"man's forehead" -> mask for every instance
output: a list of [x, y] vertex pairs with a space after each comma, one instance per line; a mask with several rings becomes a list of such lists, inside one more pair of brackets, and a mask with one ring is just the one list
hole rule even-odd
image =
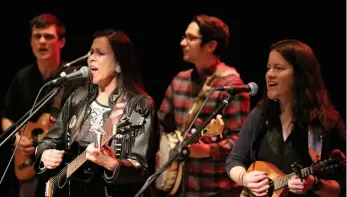
[[186, 34], [190, 34], [195, 36], [199, 36], [200, 34], [200, 29], [197, 23], [195, 22], [191, 22], [188, 26], [185, 32]]
[[57, 31], [55, 25], [50, 25], [52, 26], [42, 28], [38, 28], [34, 27], [32, 29], [32, 34], [50, 34], [57, 35]]

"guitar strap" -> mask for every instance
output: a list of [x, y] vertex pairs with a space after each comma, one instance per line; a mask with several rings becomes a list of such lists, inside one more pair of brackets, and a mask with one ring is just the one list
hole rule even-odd
[[[192, 122], [192, 121], [202, 104], [208, 94], [208, 93], [216, 82], [217, 79], [231, 75], [240, 75], [235, 71], [237, 70], [232, 69], [220, 71], [219, 72], [218, 67], [217, 65], [217, 70], [212, 74], [214, 75], [209, 76], [203, 85], [203, 86], [198, 94], [198, 95], [194, 100], [194, 102], [191, 108], [188, 112], [188, 114], [185, 118], [184, 124], [183, 125], [182, 132], [185, 132], [189, 127]], [[224, 63], [220, 63], [219, 65], [222, 64]], [[189, 132], [188, 130], [187, 133]]]
[[320, 161], [322, 153], [323, 135], [322, 129], [323, 128], [311, 125], [308, 128], [308, 146], [309, 154], [313, 162], [316, 163], [319, 159]]

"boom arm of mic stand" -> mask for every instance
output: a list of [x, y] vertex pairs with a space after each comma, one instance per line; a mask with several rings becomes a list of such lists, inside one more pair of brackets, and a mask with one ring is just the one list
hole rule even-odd
[[[27, 121], [41, 109], [43, 105], [44, 105], [61, 90], [63, 86], [61, 85], [60, 85], [56, 87], [48, 94], [41, 100], [38, 103], [35, 107], [39, 106], [38, 107], [37, 109], [33, 111], [31, 115], [25, 119], [23, 118], [26, 117], [28, 115], [31, 110], [31, 109], [21, 118], [20, 119], [20, 120], [13, 124], [7, 129], [6, 130], [0, 138], [0, 139], [13, 129], [13, 128], [17, 126], [17, 128], [8, 135], [0, 144], [0, 148], [23, 126]], [[21, 123], [20, 124], [20, 125], [17, 124]]]
[[168, 160], [156, 173], [149, 177], [143, 186], [138, 192], [135, 196], [135, 197], [139, 197], [152, 182], [173, 162], [176, 158], [181, 157], [185, 157], [189, 156], [189, 150], [187, 146], [197, 139], [203, 129], [209, 124], [212, 119], [216, 117], [225, 106], [227, 106], [232, 99], [233, 98], [233, 94], [229, 93], [228, 97], [227, 98], [223, 100], [223, 102], [211, 116], [196, 130], [191, 137], [176, 146], [174, 149], [175, 150]]

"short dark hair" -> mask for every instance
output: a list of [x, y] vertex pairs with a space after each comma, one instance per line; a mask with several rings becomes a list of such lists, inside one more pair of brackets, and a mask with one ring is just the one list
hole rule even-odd
[[44, 28], [48, 27], [52, 25], [55, 25], [57, 30], [57, 34], [59, 39], [65, 38], [66, 29], [65, 26], [58, 17], [52, 14], [48, 13], [46, 13], [33, 17], [30, 22], [30, 26], [31, 32], [34, 27], [37, 28]]
[[201, 36], [202, 34], [202, 45], [210, 41], [214, 40], [218, 43], [217, 46], [216, 50], [214, 52], [215, 55], [220, 56], [223, 51], [225, 50], [228, 45], [229, 41], [229, 29], [228, 25], [221, 20], [221, 19], [214, 16], [211, 16], [203, 14], [202, 15], [198, 15], [194, 17], [193, 16], [192, 22], [196, 22], [198, 24], [200, 31]]

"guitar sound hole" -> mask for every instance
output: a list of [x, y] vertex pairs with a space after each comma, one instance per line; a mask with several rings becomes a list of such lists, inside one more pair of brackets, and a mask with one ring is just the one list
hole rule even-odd
[[43, 134], [43, 129], [39, 128], [37, 128], [33, 130], [32, 133], [32, 137], [36, 137], [42, 134]]
[[36, 147], [37, 146], [39, 142], [38, 137], [39, 135], [43, 134], [43, 130], [41, 128], [37, 128], [33, 130], [31, 134], [32, 135], [33, 145], [34, 146]]

